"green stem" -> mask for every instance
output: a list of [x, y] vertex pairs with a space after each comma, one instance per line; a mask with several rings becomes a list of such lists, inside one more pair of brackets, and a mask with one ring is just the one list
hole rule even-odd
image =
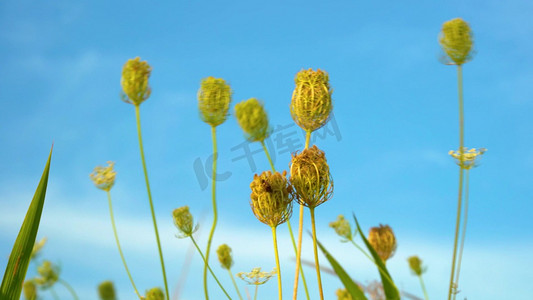
[[317, 275], [318, 286], [319, 290], [320, 298], [322, 300], [324, 299], [322, 286], [320, 268], [318, 256], [318, 254], [316, 232], [315, 220], [314, 207], [313, 208], [309, 208], [311, 214], [312, 232], [313, 239], [314, 255], [316, 269]]
[[197, 244], [192, 235], [190, 235], [191, 240], [201, 256], [204, 262], [204, 265], [207, 266], [208, 269], [211, 274], [228, 299], [232, 300], [231, 299], [231, 298], [221, 284], [216, 276], [212, 270], [209, 266], [207, 261]]
[[[468, 216], [468, 210], [469, 188], [469, 171], [470, 170], [466, 169], [465, 187], [464, 206], [464, 211], [463, 224], [461, 236], [461, 241], [460, 245], [459, 252], [455, 282], [457, 284], [459, 283], [459, 279], [463, 253], [465, 238], [467, 224]], [[455, 299], [455, 293], [453, 298]]]
[[422, 275], [420, 275], [418, 276], [420, 281], [421, 287], [423, 291], [425, 300], [429, 300], [429, 295], [428, 297], [427, 291], [425, 287], [425, 285], [423, 281]]
[[113, 210], [112, 205], [111, 195], [109, 190], [107, 190], [108, 201], [110, 213], [111, 221], [113, 229], [114, 235], [120, 255], [128, 276], [133, 287], [135, 292], [139, 298], [140, 299], [142, 299], [142, 297], [138, 291], [135, 284], [128, 267], [125, 259], [119, 242], [118, 235], [114, 218]]
[[358, 249], [374, 264], [378, 269], [380, 273], [386, 277], [392, 282], [393, 282], [389, 275], [381, 268], [367, 252], [360, 246], [353, 241], [353, 240], [354, 239], [350, 240], [354, 246]]
[[59, 300], [59, 298], [57, 294], [53, 288], [54, 287], [50, 287], [50, 291], [55, 300]]
[[140, 152], [142, 162], [144, 174], [147, 190], [151, 213], [155, 234], [157, 243], [160, 260], [164, 282], [166, 295], [166, 299], [169, 300], [169, 293], [167, 281], [164, 261], [162, 251], [158, 230], [151, 193], [148, 177], [147, 169], [145, 160], [142, 140], [141, 127], [140, 112], [139, 105], [135, 105], [135, 109], [137, 125], [138, 138], [139, 142]]
[[272, 226], [273, 243], [274, 247], [275, 256], [277, 269], [278, 289], [279, 300], [282, 300], [282, 289], [281, 272], [279, 260], [279, 257], [277, 244], [276, 227], [274, 226]]
[[257, 300], [258, 289], [258, 285], [255, 285], [255, 287], [254, 300]]
[[204, 286], [204, 291], [206, 299], [207, 300], [209, 299], [208, 295], [207, 282], [207, 263], [209, 259], [211, 245], [217, 222], [218, 217], [217, 213], [216, 196], [216, 177], [217, 159], [218, 153], [217, 153], [216, 130], [216, 126], [211, 126], [212, 137], [213, 149], [213, 157], [212, 180], [212, 201], [213, 211], [214, 215], [213, 222], [208, 239], [206, 254], [206, 263], [204, 266], [203, 280]]
[[[295, 255], [297, 255], [297, 248], [294, 236], [290, 222], [290, 220], [287, 220], [287, 224], [289, 232]], [[300, 273], [302, 277], [302, 280], [306, 294], [306, 296], [307, 300], [310, 300], [309, 292], [308, 289], [303, 269], [301, 266], [301, 262], [299, 268], [300, 269]], [[264, 141], [261, 141], [264, 151], [267, 157], [273, 172], [276, 172], [276, 170], [273, 163], [268, 151], [264, 143]]]
[[236, 290], [240, 300], [244, 300], [243, 299], [241, 295], [238, 287], [236, 283], [233, 275], [231, 271], [229, 270], [231, 269], [227, 269], [227, 270], [229, 274], [233, 284]]
[[66, 287], [69, 291], [75, 300], [78, 300], [79, 299], [73, 288], [65, 281], [61, 279], [58, 279], [58, 281]]

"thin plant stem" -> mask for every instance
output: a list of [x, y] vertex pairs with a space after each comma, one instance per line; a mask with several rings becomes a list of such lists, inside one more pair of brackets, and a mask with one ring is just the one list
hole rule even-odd
[[462, 69], [461, 65], [457, 65], [458, 83], [458, 95], [459, 117], [459, 153], [460, 157], [459, 162], [459, 177], [458, 198], [458, 202], [456, 220], [455, 234], [454, 241], [454, 246], [452, 259], [450, 280], [449, 287], [448, 300], [452, 299], [452, 293], [454, 293], [454, 279], [456, 263], [457, 249], [459, 231], [461, 214], [462, 203], [463, 185], [463, 170], [462, 166], [464, 159], [464, 119], [463, 96], [462, 73]]
[[[469, 171], [470, 170], [466, 169], [465, 180], [465, 184], [464, 207], [464, 211], [462, 231], [461, 236], [461, 240], [458, 259], [457, 268], [455, 279], [455, 283], [458, 284], [459, 280], [461, 265], [464, 246], [466, 230], [468, 217], [468, 210], [469, 188]], [[455, 293], [453, 299], [455, 299], [456, 294]]]
[[128, 267], [119, 242], [118, 235], [114, 218], [113, 210], [112, 205], [111, 195], [109, 190], [107, 190], [108, 201], [110, 213], [111, 221], [113, 229], [114, 235], [121, 258], [128, 276], [133, 287], [135, 292], [139, 298], [140, 299], [142, 299], [142, 297], [138, 291], [135, 284]]
[[166, 299], [169, 300], [169, 293], [164, 261], [162, 251], [158, 230], [154, 209], [148, 177], [147, 169], [145, 159], [143, 147], [141, 129], [140, 110], [139, 105], [135, 105], [135, 110], [136, 116], [138, 137], [141, 157], [143, 168], [149, 202], [154, 229], [157, 243], [161, 266], [164, 283], [165, 287]]
[[314, 207], [312, 209], [310, 206], [309, 211], [310, 209], [312, 228], [313, 243], [314, 251], [315, 264], [316, 268], [318, 285], [319, 290], [320, 298], [322, 300], [324, 299], [322, 286], [320, 268], [318, 256], [318, 254], [316, 232], [315, 220]]
[[53, 287], [50, 287], [50, 291], [55, 300], [59, 300], [59, 298]]
[[191, 240], [201, 256], [204, 262], [204, 265], [207, 266], [208, 269], [211, 274], [217, 283], [224, 293], [228, 299], [232, 299], [231, 298], [226, 291], [219, 281], [218, 279], [208, 264], [208, 263], [202, 252], [194, 239], [192, 235], [190, 235]]
[[[287, 224], [289, 232], [295, 255], [297, 255], [297, 248], [291, 224], [290, 225], [290, 220], [287, 220]], [[308, 289], [304, 273], [303, 268], [301, 268], [301, 262], [300, 264], [300, 273], [302, 277], [302, 280], [306, 294], [306, 296], [307, 300], [310, 300], [310, 298]], [[268, 151], [264, 143], [264, 141], [261, 141], [263, 148], [271, 167], [273, 172], [276, 172], [276, 170], [273, 163]]]
[[258, 289], [258, 285], [255, 285], [255, 287], [254, 300], [257, 300]]
[[378, 269], [380, 273], [386, 277], [392, 282], [393, 282], [389, 275], [382, 269], [368, 253], [360, 246], [353, 241], [353, 240], [354, 239], [350, 240], [354, 246], [358, 249], [374, 264]]
[[[296, 256], [296, 267], [294, 284], [293, 291], [293, 300], [297, 300], [297, 295], [299, 276], [299, 271], [301, 267], [301, 251], [303, 227], [304, 206], [300, 203], [299, 216], [299, 220], [298, 241], [298, 245]], [[309, 146], [311, 131], [306, 131], [306, 137], [305, 148], [303, 149], [307, 149]]]
[[244, 300], [243, 299], [240, 292], [233, 275], [231, 271], [229, 270], [231, 269], [227, 269], [228, 272], [234, 286], [236, 290], [240, 300]]
[[420, 281], [421, 287], [423, 291], [425, 300], [429, 300], [429, 295], [428, 297], [427, 291], [425, 287], [424, 281], [423, 280], [422, 275], [420, 275], [418, 276]]
[[277, 269], [278, 289], [279, 300], [282, 300], [282, 289], [281, 272], [279, 260], [279, 257], [277, 244], [276, 227], [274, 226], [272, 226], [273, 243], [275, 255]]
[[204, 266], [203, 280], [204, 286], [204, 291], [206, 300], [210, 299], [208, 296], [207, 281], [207, 270], [208, 266], [207, 263], [209, 259], [210, 252], [212, 240], [215, 230], [218, 218], [216, 200], [216, 178], [217, 158], [218, 154], [217, 150], [216, 133], [216, 126], [211, 126], [212, 137], [213, 149], [213, 157], [212, 180], [212, 203], [214, 216], [213, 219], [213, 223], [209, 235], [207, 244], [206, 255], [206, 263]]
[[76, 293], [72, 287], [65, 281], [62, 279], [58, 279], [58, 281], [66, 287], [69, 291], [75, 300], [77, 300], [79, 299]]

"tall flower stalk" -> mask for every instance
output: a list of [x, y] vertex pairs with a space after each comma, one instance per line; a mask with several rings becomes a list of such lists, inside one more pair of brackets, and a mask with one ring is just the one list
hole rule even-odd
[[232, 250], [227, 244], [223, 244], [218, 247], [217, 251], [217, 255], [222, 268], [227, 270], [230, 277], [238, 295], [240, 300], [243, 300], [242, 296], [236, 283], [233, 275], [231, 271], [231, 268], [233, 264]]
[[226, 120], [231, 99], [232, 92], [230, 86], [222, 79], [218, 79], [213, 77], [209, 77], [202, 80], [200, 89], [198, 92], [198, 101], [201, 119], [211, 126], [213, 149], [212, 187], [213, 223], [208, 238], [203, 276], [205, 300], [209, 299], [207, 285], [207, 274], [208, 264], [212, 240], [215, 231], [218, 218], [216, 199], [216, 174], [218, 151], [217, 153], [216, 127], [221, 124]]
[[148, 79], [151, 72], [151, 68], [146, 61], [140, 61], [139, 56], [134, 59], [131, 59], [126, 62], [123, 68], [121, 81], [122, 89], [123, 89], [122, 100], [126, 102], [134, 105], [135, 109], [136, 121], [140, 152], [143, 169], [148, 197], [158, 250], [161, 266], [165, 289], [166, 299], [169, 300], [169, 294], [164, 261], [162, 250], [155, 214], [154, 208], [148, 176], [143, 146], [141, 130], [140, 108], [140, 104], [149, 98], [151, 93], [151, 89], [148, 84]]
[[422, 260], [417, 256], [412, 256], [408, 258], [408, 260], [409, 266], [413, 274], [417, 276], [419, 279], [422, 291], [423, 291], [425, 300], [429, 300], [429, 297], [423, 280], [422, 275], [426, 270], [426, 268], [422, 266]]

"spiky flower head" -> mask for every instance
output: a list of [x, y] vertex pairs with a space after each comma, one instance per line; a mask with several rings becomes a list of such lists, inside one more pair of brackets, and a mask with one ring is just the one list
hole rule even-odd
[[479, 165], [479, 160], [483, 154], [488, 150], [484, 148], [477, 148], [479, 149], [474, 148], [468, 149], [467, 147], [463, 147], [462, 150], [458, 150], [456, 151], [450, 150], [449, 153], [456, 161], [457, 165], [458, 165], [462, 168], [467, 170], [475, 167]]
[[156, 287], [147, 291], [146, 294], [145, 299], [148, 300], [163, 300], [166, 298], [162, 289], [158, 287]]
[[116, 300], [116, 294], [113, 282], [111, 281], [102, 281], [98, 286], [98, 293], [101, 300]]
[[420, 276], [426, 271], [426, 267], [425, 269], [422, 265], [422, 260], [417, 256], [412, 256], [407, 259], [411, 270], [415, 275]]
[[328, 73], [317, 68], [317, 72], [311, 69], [298, 72], [295, 78], [295, 88], [293, 92], [290, 107], [291, 115], [296, 124], [308, 132], [314, 131], [325, 125], [329, 119], [331, 110], [333, 106], [331, 97], [332, 91], [329, 85], [329, 78]]
[[37, 288], [37, 287], [34, 281], [32, 280], [28, 280], [23, 283], [23, 294], [25, 299], [28, 300], [36, 300], [38, 295]]
[[472, 58], [473, 34], [467, 22], [466, 22], [460, 18], [457, 18], [443, 23], [441, 32], [439, 36], [439, 43], [449, 59], [446, 60], [451, 64], [461, 65], [471, 60]]
[[223, 244], [218, 247], [217, 252], [218, 259], [221, 265], [224, 269], [230, 270], [231, 266], [233, 265], [232, 250], [227, 244]]
[[254, 285], [261, 285], [267, 282], [269, 279], [277, 274], [277, 269], [275, 268], [270, 272], [263, 272], [262, 273], [261, 268], [253, 268], [251, 272], [240, 272], [235, 275], [249, 284]]
[[347, 242], [352, 240], [353, 239], [353, 235], [350, 224], [344, 217], [342, 214], [338, 216], [336, 221], [332, 222], [329, 223], [329, 227], [333, 228], [337, 234], [345, 239], [346, 240], [342, 240], [342, 242]]
[[189, 206], [184, 206], [174, 210], [172, 214], [175, 226], [181, 231], [183, 235], [177, 237], [181, 238], [185, 238], [190, 236], [197, 230], [198, 226], [194, 226], [193, 216], [189, 211]]
[[313, 147], [303, 150], [300, 154], [296, 153], [293, 154], [290, 166], [290, 181], [296, 193], [296, 201], [310, 208], [314, 208], [330, 199], [333, 193], [333, 181], [324, 152], [314, 145]]
[[259, 221], [272, 227], [275, 227], [287, 221], [290, 217], [292, 213], [292, 201], [294, 196], [291, 185], [286, 178], [287, 171], [283, 171], [283, 173], [276, 172], [272, 174], [270, 171], [266, 171], [259, 175], [255, 174], [252, 182], [250, 185], [251, 191], [251, 200], [250, 205], [254, 214]]
[[146, 61], [140, 61], [139, 57], [128, 60], [124, 65], [122, 73], [121, 82], [122, 90], [123, 88], [122, 100], [128, 103], [138, 106], [147, 99], [148, 99], [151, 93], [151, 89], [149, 86], [148, 81], [152, 69], [151, 68]]
[[379, 227], [372, 227], [369, 233], [368, 240], [371, 245], [376, 251], [379, 256], [384, 262], [394, 255], [397, 245], [396, 239], [394, 234], [391, 228], [387, 225], [381, 225], [380, 223]]
[[40, 276], [35, 278], [35, 283], [42, 287], [41, 288], [45, 289], [53, 286], [58, 280], [60, 271], [58, 267], [54, 265], [49, 261], [45, 259], [39, 267], [38, 265], [37, 271]]
[[353, 300], [352, 296], [351, 295], [347, 290], [348, 289], [337, 289], [336, 291], [336, 295], [338, 300]]
[[35, 259], [40, 253], [40, 252], [46, 243], [48, 238], [44, 237], [42, 239], [34, 244], [31, 255], [30, 254], [30, 259]]
[[229, 85], [221, 78], [207, 77], [202, 80], [200, 88], [198, 92], [198, 101], [201, 119], [212, 126], [215, 127], [221, 124], [226, 120], [231, 100], [232, 91]]
[[110, 191], [115, 182], [116, 172], [113, 170], [114, 162], [108, 161], [108, 167], [99, 166], [95, 167], [93, 171], [89, 176], [96, 186], [96, 187], [105, 191]]
[[270, 132], [268, 117], [261, 102], [255, 98], [251, 98], [235, 105], [235, 114], [238, 122], [240, 126], [246, 134], [248, 140], [253, 142], [258, 141], [263, 141], [269, 136]]

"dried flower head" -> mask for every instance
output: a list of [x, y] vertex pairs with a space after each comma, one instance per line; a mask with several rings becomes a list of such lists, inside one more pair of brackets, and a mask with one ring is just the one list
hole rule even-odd
[[253, 98], [243, 101], [235, 105], [235, 114], [238, 122], [240, 126], [246, 134], [248, 140], [253, 142], [258, 141], [263, 141], [269, 136], [270, 132], [268, 117], [261, 102], [255, 98]]
[[348, 289], [337, 289], [336, 291], [336, 295], [338, 300], [353, 300], [352, 296], [351, 295], [347, 290]]
[[31, 254], [30, 259], [35, 259], [40, 253], [40, 252], [46, 243], [47, 242], [47, 238], [45, 237], [44, 236], [41, 240], [35, 243]]
[[145, 299], [148, 300], [163, 300], [166, 298], [162, 289], [158, 287], [156, 287], [147, 291], [146, 294]]
[[333, 181], [324, 152], [314, 145], [312, 148], [305, 149], [299, 154], [297, 153], [293, 154], [290, 166], [290, 181], [296, 193], [296, 201], [310, 208], [314, 208], [330, 199], [333, 193]]
[[479, 164], [479, 160], [483, 154], [488, 150], [484, 148], [477, 148], [479, 149], [473, 148], [469, 149], [463, 146], [462, 151], [458, 150], [456, 151], [450, 150], [449, 153], [456, 161], [459, 166], [467, 170], [475, 167]]
[[116, 294], [113, 282], [111, 281], [102, 281], [98, 286], [98, 293], [101, 300], [116, 300]]
[[121, 80], [122, 90], [123, 88], [122, 100], [128, 103], [138, 106], [147, 99], [148, 99], [151, 93], [151, 89], [148, 84], [148, 80], [151, 72], [151, 68], [146, 61], [140, 61], [139, 56], [133, 59], [129, 59], [124, 65]]
[[108, 167], [99, 166], [95, 167], [93, 171], [89, 176], [96, 186], [96, 187], [105, 191], [110, 191], [115, 182], [116, 172], [113, 170], [114, 162], [108, 161]]
[[394, 234], [391, 228], [387, 225], [381, 225], [380, 223], [379, 227], [372, 227], [370, 230], [368, 240], [372, 247], [375, 249], [379, 256], [384, 262], [394, 255], [397, 245], [396, 239]]
[[60, 271], [58, 267], [54, 265], [49, 261], [45, 259], [39, 267], [38, 265], [37, 271], [40, 276], [35, 278], [35, 283], [39, 285], [41, 288], [46, 289], [52, 287], [58, 280]]
[[218, 247], [217, 252], [218, 259], [221, 265], [224, 269], [230, 270], [231, 266], [233, 265], [232, 250], [227, 244], [223, 244]]
[[420, 276], [426, 271], [426, 267], [425, 269], [422, 265], [422, 260], [417, 256], [412, 256], [407, 259], [411, 270], [415, 275]]
[[332, 91], [329, 85], [329, 77], [327, 73], [319, 69], [316, 72], [311, 69], [298, 72], [295, 78], [295, 82], [296, 86], [293, 92], [290, 107], [291, 114], [294, 121], [303, 129], [309, 132], [315, 131], [325, 125], [329, 119], [331, 110], [333, 106], [331, 97]]
[[461, 65], [471, 60], [472, 56], [473, 38], [473, 34], [467, 22], [466, 22], [460, 18], [454, 19], [444, 23], [439, 38], [439, 43], [449, 59], [446, 60], [451, 64]]
[[172, 214], [175, 226], [181, 231], [183, 235], [177, 237], [181, 238], [185, 238], [190, 236], [197, 230], [198, 226], [194, 226], [193, 217], [189, 211], [189, 206], [184, 206], [174, 210]]
[[200, 88], [198, 92], [198, 100], [200, 115], [203, 121], [215, 127], [221, 124], [225, 121], [228, 114], [229, 106], [230, 105], [232, 92], [230, 86], [221, 78], [208, 77], [202, 80]]
[[25, 299], [28, 300], [36, 300], [38, 296], [37, 287], [34, 281], [32, 280], [28, 280], [23, 283], [23, 294]]
[[292, 201], [294, 196], [291, 186], [286, 178], [286, 170], [282, 173], [276, 172], [273, 175], [270, 171], [266, 171], [259, 175], [255, 174], [252, 182], [250, 185], [252, 192], [250, 205], [254, 214], [259, 221], [272, 227], [275, 227], [287, 221], [290, 217], [292, 213]]
[[352, 240], [353, 239], [353, 235], [350, 224], [344, 217], [342, 214], [338, 216], [336, 221], [332, 222], [329, 223], [329, 227], [333, 228], [337, 234], [345, 239], [346, 240], [342, 240], [342, 242], [347, 242]]
[[240, 272], [235, 275], [249, 284], [254, 285], [261, 285], [267, 282], [269, 279], [277, 274], [277, 271], [275, 267], [271, 272], [263, 272], [262, 273], [261, 268], [253, 268], [251, 272], [247, 273], [248, 272]]
[[383, 286], [380, 282], [376, 281], [372, 281], [365, 289], [369, 296], [370, 300], [381, 300], [386, 299], [386, 296], [384, 291]]

